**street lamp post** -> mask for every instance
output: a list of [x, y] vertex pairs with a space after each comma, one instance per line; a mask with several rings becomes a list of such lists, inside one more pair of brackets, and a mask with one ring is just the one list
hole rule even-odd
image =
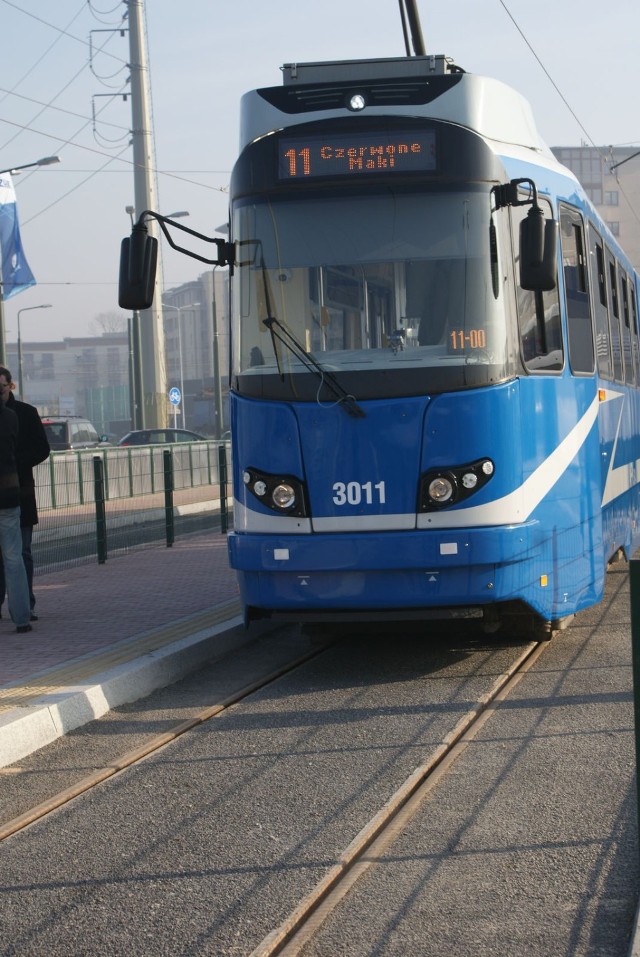
[[37, 309], [51, 308], [51, 304], [36, 305], [38, 306], [25, 307], [17, 311], [17, 340], [18, 362], [18, 388], [21, 401], [26, 401], [23, 385], [23, 363], [22, 350], [21, 327], [20, 317], [22, 312]]
[[[0, 365], [5, 366], [7, 361], [6, 350], [6, 339], [4, 309], [4, 293], [2, 271], [2, 257], [0, 254]], [[34, 162], [11, 167], [0, 170], [0, 175], [17, 173], [22, 170], [37, 167], [50, 165], [61, 162], [59, 156], [46, 156]]]
[[186, 428], [186, 404], [184, 392], [183, 361], [182, 344], [181, 315], [182, 311], [192, 310], [200, 306], [199, 302], [190, 303], [185, 306], [179, 307], [163, 301], [164, 308], [172, 309], [178, 312], [178, 339], [179, 361], [179, 369], [182, 413], [182, 426]]

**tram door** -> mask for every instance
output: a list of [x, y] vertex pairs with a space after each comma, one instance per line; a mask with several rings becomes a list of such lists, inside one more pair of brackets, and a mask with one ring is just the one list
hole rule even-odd
[[385, 348], [389, 343], [388, 337], [394, 327], [392, 319], [390, 288], [371, 282], [366, 285], [366, 318], [369, 330], [369, 348]]
[[314, 336], [314, 346], [322, 351], [353, 350], [384, 348], [388, 345], [388, 337], [394, 328], [393, 313], [392, 282], [381, 281], [374, 266], [374, 278], [368, 277], [366, 267], [342, 267], [334, 266], [320, 269], [319, 282], [312, 284], [312, 299], [319, 310], [321, 335]]

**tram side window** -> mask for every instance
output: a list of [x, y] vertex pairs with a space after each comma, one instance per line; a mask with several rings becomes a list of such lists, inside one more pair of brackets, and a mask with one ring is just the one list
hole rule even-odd
[[560, 226], [568, 337], [568, 346], [570, 366], [573, 373], [592, 373], [594, 369], [594, 353], [593, 334], [584, 241], [584, 227], [581, 215], [575, 209], [562, 205], [560, 209]]
[[640, 381], [640, 347], [638, 325], [638, 320], [635, 287], [633, 276], [629, 277], [628, 292], [629, 290], [629, 299], [631, 310], [631, 335], [634, 364], [636, 371], [636, 382]]
[[[523, 289], [516, 285], [517, 306], [522, 358], [527, 369], [532, 372], [549, 371], [561, 371], [564, 364], [563, 344], [558, 293], [558, 288], [545, 292], [535, 292]], [[519, 224], [527, 214], [528, 206], [511, 207], [513, 252], [516, 265], [516, 275], [519, 276], [518, 249]], [[547, 219], [551, 218], [551, 209], [548, 203], [541, 202]]]
[[631, 385], [635, 384], [635, 377], [634, 362], [632, 348], [632, 337], [629, 298], [628, 281], [626, 273], [620, 268], [621, 298], [621, 324], [623, 348], [625, 375], [625, 381]]
[[620, 382], [624, 381], [624, 375], [622, 351], [620, 328], [620, 315], [618, 285], [617, 263], [611, 252], [607, 249], [606, 254], [608, 269], [608, 277], [610, 297], [609, 322], [613, 368], [613, 376], [615, 380]]
[[600, 376], [606, 379], [613, 379], [613, 370], [609, 329], [607, 284], [604, 246], [601, 237], [590, 224], [589, 231], [589, 245], [591, 257], [591, 276], [594, 287], [594, 294], [593, 298], [595, 317], [596, 345], [596, 355], [598, 372]]

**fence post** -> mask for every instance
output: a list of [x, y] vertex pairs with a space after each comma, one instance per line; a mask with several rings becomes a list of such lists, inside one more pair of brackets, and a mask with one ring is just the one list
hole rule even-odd
[[227, 471], [226, 448], [224, 444], [218, 445], [218, 469], [219, 489], [220, 513], [221, 533], [226, 534], [228, 527], [227, 500]]
[[[83, 471], [83, 464], [82, 453], [79, 451], [75, 451], [78, 474], [79, 503], [79, 504], [84, 505], [84, 494]], [[95, 477], [95, 470], [94, 475]]]
[[104, 475], [103, 462], [101, 456], [95, 455], [93, 459], [94, 481], [94, 492], [96, 519], [96, 538], [98, 563], [105, 563], [107, 558], [107, 534], [105, 500]]
[[49, 459], [49, 476], [50, 482], [51, 504], [54, 510], [57, 506], [57, 501], [56, 486], [55, 473], [54, 456], [50, 454]]
[[164, 479], [165, 514], [166, 534], [166, 541], [167, 547], [171, 547], [175, 540], [174, 527], [173, 498], [174, 485], [173, 480], [173, 468], [172, 453], [170, 449], [163, 449]]
[[134, 497], [134, 484], [133, 469], [132, 454], [133, 450], [130, 446], [127, 450], [128, 470], [129, 492], [129, 497], [132, 498]]

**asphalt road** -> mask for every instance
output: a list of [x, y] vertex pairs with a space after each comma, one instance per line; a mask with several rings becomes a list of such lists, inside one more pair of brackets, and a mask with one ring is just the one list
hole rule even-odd
[[[520, 652], [523, 645], [460, 634], [458, 623], [443, 636], [408, 633], [402, 625], [355, 638], [332, 630], [335, 643], [307, 664], [0, 846], [0, 954], [56, 957], [83, 955], [248, 955], [315, 885], [361, 828]], [[559, 636], [447, 776], [411, 826], [329, 920], [307, 953], [319, 955], [545, 955], [625, 955], [636, 903], [638, 875], [628, 621], [603, 626], [604, 605]], [[21, 772], [2, 778], [3, 818], [82, 774], [246, 681], [249, 675], [309, 642], [290, 627], [189, 679], [89, 725], [21, 763]], [[610, 577], [615, 599], [620, 600], [621, 578]]]

